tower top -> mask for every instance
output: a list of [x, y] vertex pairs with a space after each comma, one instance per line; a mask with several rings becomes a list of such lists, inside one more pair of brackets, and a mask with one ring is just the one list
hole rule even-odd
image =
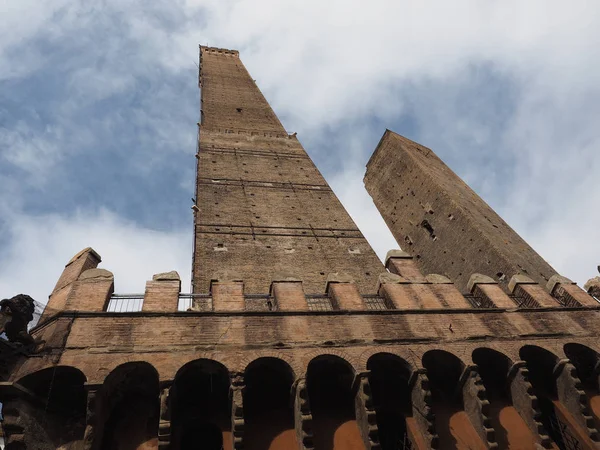
[[201, 54], [204, 53], [218, 54], [225, 55], [230, 55], [239, 57], [239, 51], [237, 50], [226, 49], [214, 47], [204, 46], [200, 45], [200, 50]]

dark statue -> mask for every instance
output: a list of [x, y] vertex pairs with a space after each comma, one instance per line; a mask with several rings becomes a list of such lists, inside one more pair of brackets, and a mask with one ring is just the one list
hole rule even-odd
[[20, 343], [26, 346], [33, 346], [38, 343], [27, 331], [27, 324], [32, 321], [35, 308], [34, 301], [30, 296], [23, 294], [19, 294], [11, 298], [0, 300], [0, 335], [3, 331], [10, 342]]

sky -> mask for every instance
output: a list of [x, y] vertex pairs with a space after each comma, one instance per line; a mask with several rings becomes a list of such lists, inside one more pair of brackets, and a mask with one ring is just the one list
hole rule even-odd
[[559, 272], [581, 284], [595, 275], [600, 259], [600, 57], [600, 1], [478, 1], [231, 0], [0, 0], [0, 299], [24, 292], [45, 303], [67, 261], [82, 248], [91, 246], [104, 258], [101, 266], [115, 273], [116, 292], [139, 293], [154, 273], [178, 270], [186, 292], [189, 288], [192, 238], [192, 209], [199, 96], [197, 82], [198, 44], [235, 49], [289, 132], [294, 131], [380, 257], [397, 246], [362, 185], [365, 165], [386, 127], [431, 148], [480, 195]]

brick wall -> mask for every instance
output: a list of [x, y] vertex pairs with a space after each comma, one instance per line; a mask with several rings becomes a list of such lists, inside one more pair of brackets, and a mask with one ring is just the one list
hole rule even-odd
[[365, 186], [394, 236], [403, 249], [417, 257], [418, 262], [424, 273], [439, 273], [449, 277], [464, 292], [471, 273], [479, 272], [497, 279], [506, 290], [510, 277], [521, 272], [541, 284], [545, 284], [556, 271], [539, 255], [468, 186], [429, 149], [388, 130], [384, 135], [367, 166]]

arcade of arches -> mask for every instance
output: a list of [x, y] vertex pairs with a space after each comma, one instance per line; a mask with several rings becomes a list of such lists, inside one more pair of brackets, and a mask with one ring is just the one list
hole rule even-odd
[[[19, 427], [9, 419], [14, 413], [29, 424], [21, 448], [79, 450], [221, 449], [280, 450], [301, 448], [323, 450], [360, 450], [374, 448], [386, 450], [427, 449], [548, 449], [598, 448], [597, 429], [600, 425], [600, 355], [594, 350], [578, 343], [567, 343], [561, 356], [535, 345], [524, 345], [519, 352], [520, 361], [514, 361], [499, 351], [483, 347], [474, 350], [468, 363], [448, 351], [434, 349], [423, 354], [419, 368], [393, 353], [375, 353], [366, 362], [366, 372], [358, 373], [344, 358], [325, 353], [310, 360], [305, 374], [295, 374], [287, 362], [267, 356], [252, 361], [242, 373], [232, 373], [221, 363], [205, 358], [187, 363], [179, 369], [173, 380], [161, 381], [155, 368], [147, 362], [130, 362], [115, 368], [100, 386], [89, 386], [83, 373], [76, 368], [61, 366], [44, 369], [24, 377], [17, 383], [22, 392], [5, 400], [4, 411], [9, 427]], [[45, 447], [27, 446], [28, 436], [35, 436], [38, 442], [48, 442]]]

